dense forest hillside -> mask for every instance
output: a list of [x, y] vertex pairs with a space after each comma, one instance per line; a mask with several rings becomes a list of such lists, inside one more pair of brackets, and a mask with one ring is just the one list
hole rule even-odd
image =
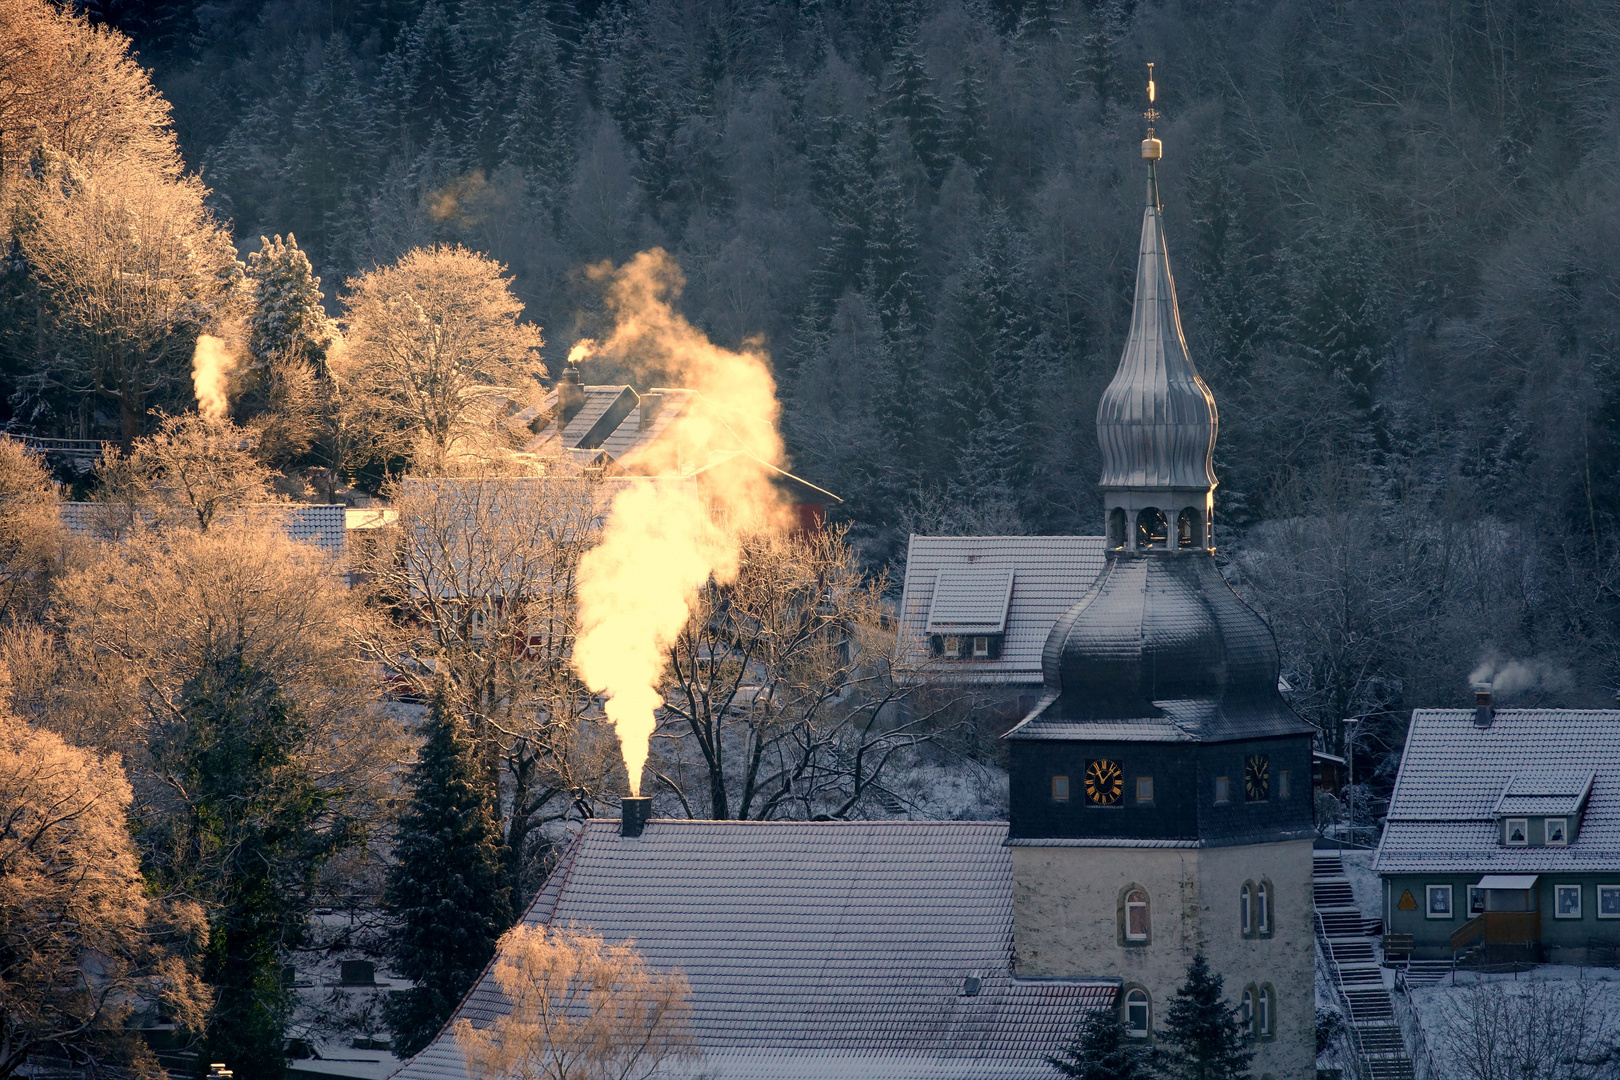
[[[507, 264], [552, 365], [602, 317], [585, 265], [663, 245], [686, 271], [685, 313], [724, 345], [760, 336], [775, 362], [796, 469], [846, 497], [841, 511], [873, 560], [894, 558], [907, 532], [1096, 532], [1094, 408], [1126, 334], [1143, 188], [1139, 157], [1146, 62], [1157, 63], [1171, 255], [1192, 352], [1222, 407], [1217, 520], [1233, 574], [1277, 627], [1297, 705], [1317, 720], [1461, 700], [1470, 679], [1504, 669], [1498, 692], [1562, 704], [1601, 699], [1620, 682], [1615, 584], [1620, 522], [1620, 7], [1611, 1], [1351, 0], [1340, 2], [849, 0], [522, 3], [517, 0], [99, 3], [85, 9], [130, 34], [172, 107], [181, 149], [246, 255], [262, 235], [295, 232], [333, 303], [347, 277], [434, 240], [462, 242]], [[27, 398], [27, 359], [12, 355], [10, 381]]]

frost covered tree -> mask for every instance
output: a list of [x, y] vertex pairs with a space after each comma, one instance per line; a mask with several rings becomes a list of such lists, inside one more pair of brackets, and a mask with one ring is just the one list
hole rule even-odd
[[52, 579], [60, 567], [66, 535], [61, 522], [57, 498], [51, 478], [38, 455], [29, 451], [19, 440], [0, 439], [0, 623], [35, 620], [44, 615]]
[[447, 706], [442, 694], [436, 694], [422, 747], [409, 777], [410, 801], [398, 822], [386, 894], [387, 905], [396, 922], [389, 936], [389, 952], [397, 971], [416, 985], [389, 1000], [385, 1014], [398, 1057], [414, 1056], [440, 1031], [493, 954], [497, 939], [512, 921], [502, 832], [485, 771], [465, 724]]
[[334, 326], [324, 310], [320, 278], [314, 275], [308, 256], [300, 249], [291, 232], [284, 237], [260, 238], [261, 250], [249, 254], [246, 274], [250, 300], [247, 347], [251, 365], [257, 369], [268, 369], [278, 357], [310, 363], [321, 363], [333, 338]]
[[1060, 1053], [1047, 1059], [1064, 1075], [1079, 1080], [1156, 1080], [1150, 1064], [1151, 1059], [1149, 1049], [1144, 1042], [1131, 1038], [1116, 1009], [1111, 1008], [1091, 1012], [1084, 1017], [1075, 1041]]
[[492, 975], [511, 1009], [481, 1029], [462, 1019], [452, 1029], [470, 1076], [482, 1080], [519, 1076], [545, 1080], [650, 1080], [654, 1076], [679, 1074], [681, 1065], [696, 1057], [696, 1044], [690, 1032], [689, 986], [683, 974], [652, 971], [631, 943], [610, 945], [589, 930], [517, 926], [502, 937]]
[[415, 453], [420, 467], [441, 473], [462, 453], [489, 449], [504, 415], [497, 412], [499, 404], [515, 397], [524, 401], [538, 392], [537, 377], [545, 373], [537, 354], [542, 342], [538, 327], [520, 320], [523, 304], [511, 293], [504, 266], [458, 245], [414, 249], [392, 265], [373, 270], [352, 282], [347, 300], [347, 347], [332, 368], [343, 392], [363, 398], [376, 423], [398, 439], [398, 450]]
[[200, 1033], [210, 999], [195, 970], [199, 944], [205, 931], [201, 909], [193, 903], [151, 895], [125, 820], [133, 792], [116, 759], [76, 747], [0, 708], [0, 906], [0, 1079], [28, 1074], [30, 1055], [73, 1055], [98, 1070], [128, 1069], [132, 1075], [162, 1075], [135, 1026], [164, 1009], [183, 1032]]
[[205, 533], [223, 516], [239, 517], [256, 504], [268, 502], [270, 472], [247, 447], [246, 433], [226, 420], [213, 420], [196, 413], [162, 417], [158, 432], [135, 439], [127, 455], [107, 447], [97, 468], [98, 500], [105, 509], [102, 530], [117, 535], [146, 524], [164, 528], [194, 528]]

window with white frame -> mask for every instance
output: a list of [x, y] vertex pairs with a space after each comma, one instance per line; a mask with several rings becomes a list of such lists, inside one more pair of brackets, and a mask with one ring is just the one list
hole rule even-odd
[[1125, 1000], [1125, 1024], [1129, 1035], [1139, 1038], [1146, 1038], [1149, 1033], [1151, 1020], [1150, 1000], [1147, 992], [1139, 988], [1128, 991]]
[[1545, 828], [1546, 844], [1556, 846], [1562, 846], [1567, 844], [1567, 819], [1561, 818], [1549, 818], [1545, 820]]
[[1468, 913], [1470, 917], [1481, 914], [1485, 911], [1485, 890], [1477, 886], [1468, 886]]
[[1597, 909], [1596, 914], [1599, 919], [1620, 919], [1620, 884], [1600, 884], [1596, 887], [1597, 895]]
[[988, 658], [990, 654], [989, 638], [986, 636], [974, 636], [972, 649], [974, 658], [979, 659]]
[[944, 657], [950, 659], [958, 659], [961, 655], [961, 641], [960, 637], [952, 635], [946, 635], [943, 639], [943, 645], [942, 649]]
[[1252, 908], [1252, 886], [1246, 883], [1242, 887], [1240, 897], [1240, 913], [1241, 931], [1244, 936], [1249, 936], [1253, 931]]
[[1555, 919], [1578, 919], [1582, 917], [1581, 902], [1582, 890], [1580, 884], [1556, 884], [1555, 889]]
[[1426, 917], [1430, 919], [1449, 919], [1453, 918], [1452, 893], [1452, 885], [1426, 885]]
[[1505, 843], [1510, 846], [1524, 846], [1528, 844], [1528, 819], [1506, 819], [1505, 824]]
[[1257, 1005], [1255, 1030], [1262, 1039], [1274, 1035], [1273, 1011], [1273, 992], [1270, 984], [1260, 986]]
[[1240, 1023], [1244, 1029], [1245, 1034], [1251, 1035], [1255, 1033], [1255, 1002], [1256, 992], [1253, 986], [1244, 989], [1240, 1000], [1239, 1015]]
[[1148, 896], [1142, 888], [1132, 888], [1127, 891], [1125, 899], [1125, 938], [1132, 941], [1144, 941], [1148, 939], [1150, 930], [1150, 917]]
[[1256, 886], [1256, 931], [1262, 935], [1269, 935], [1271, 929], [1270, 892], [1267, 882], [1263, 881]]

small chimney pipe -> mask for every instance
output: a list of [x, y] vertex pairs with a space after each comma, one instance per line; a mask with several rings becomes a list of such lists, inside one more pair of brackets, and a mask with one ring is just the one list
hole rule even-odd
[[1492, 702], [1492, 688], [1488, 685], [1477, 685], [1475, 689], [1475, 723], [1480, 726], [1489, 726], [1492, 721], [1494, 713]]
[[622, 800], [620, 837], [631, 838], [640, 837], [651, 816], [651, 797], [626, 797]]
[[586, 403], [578, 368], [571, 364], [563, 369], [556, 384], [558, 410], [560, 415], [559, 426], [566, 426]]
[[661, 409], [663, 401], [663, 395], [658, 393], [648, 393], [639, 396], [639, 407], [638, 430], [648, 430]]

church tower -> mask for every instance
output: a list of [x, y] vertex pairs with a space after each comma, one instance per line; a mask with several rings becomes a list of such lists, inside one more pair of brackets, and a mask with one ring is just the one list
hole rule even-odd
[[1213, 561], [1213, 454], [1218, 424], [1215, 401], [1186, 350], [1167, 253], [1155, 171], [1163, 146], [1150, 129], [1142, 150], [1148, 172], [1133, 317], [1120, 365], [1097, 410], [1107, 534], [1106, 566], [1091, 590], [1056, 622], [1043, 651], [1045, 693], [1036, 708], [1006, 736], [1010, 744], [1010, 844], [1014, 870], [1014, 960], [1019, 978], [1119, 977], [1121, 1016], [1140, 1038], [1153, 1039], [1193, 956], [1201, 951], [1224, 980], [1226, 996], [1245, 1008], [1256, 1051], [1253, 1076], [1278, 1080], [1314, 1075], [1313, 814], [1311, 780], [1312, 730], [1277, 692], [1279, 660], [1271, 630], [1228, 586]]

